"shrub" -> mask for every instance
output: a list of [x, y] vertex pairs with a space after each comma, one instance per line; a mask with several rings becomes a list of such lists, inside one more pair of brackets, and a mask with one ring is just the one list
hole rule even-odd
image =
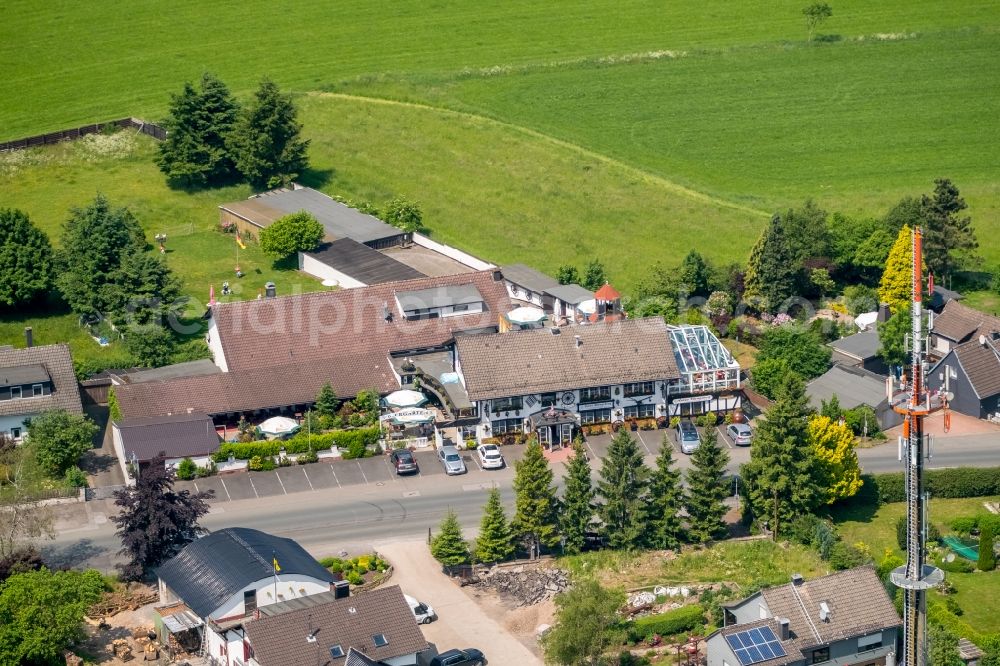
[[994, 535], [992, 525], [985, 525], [981, 531], [977, 567], [983, 571], [992, 571], [996, 566], [996, 560], [994, 550]]
[[309, 436], [301, 432], [295, 436], [283, 441], [258, 441], [242, 443], [224, 443], [213, 456], [213, 460], [220, 462], [227, 460], [231, 452], [238, 460], [249, 460], [255, 456], [265, 457], [276, 456], [283, 446], [288, 454], [306, 453], [311, 449], [320, 450], [335, 447], [343, 449], [360, 444], [362, 448], [375, 443], [379, 437], [381, 430], [377, 427], [337, 431]]
[[672, 428], [676, 429], [681, 421], [680, 417], [679, 416], [675, 416], [670, 418], [669, 424], [670, 428]]
[[848, 544], [842, 541], [837, 541], [830, 550], [829, 562], [832, 568], [836, 570], [844, 570], [860, 566], [866, 563], [868, 559], [862, 551], [854, 545]]
[[64, 476], [66, 482], [70, 487], [82, 488], [89, 487], [87, 474], [75, 465], [67, 469]]
[[356, 571], [352, 571], [346, 574], [345, 579], [351, 584], [357, 586], [363, 584], [364, 580], [362, 576]]
[[217, 473], [217, 468], [215, 462], [210, 460], [207, 466], [201, 466], [197, 467], [196, 472], [196, 476], [200, 478], [207, 477], [211, 476]]
[[325, 557], [318, 560], [318, 563], [323, 567], [327, 569], [332, 569], [335, 565], [339, 565], [338, 572], [343, 570], [342, 564], [342, 560], [340, 558], [332, 557]]
[[[982, 468], [960, 467], [925, 471], [925, 488], [933, 497], [944, 499], [1000, 495], [1000, 467]], [[877, 499], [881, 504], [905, 501], [905, 493], [904, 476], [902, 472], [873, 475], [863, 475], [865, 486], [877, 493]]]
[[659, 614], [644, 617], [634, 620], [629, 629], [629, 639], [634, 643], [644, 640], [654, 635], [669, 636], [692, 630], [704, 623], [704, 608], [699, 604], [693, 604]]
[[971, 562], [959, 556], [955, 556], [953, 560], [949, 561], [942, 556], [936, 556], [934, 560], [935, 565], [946, 572], [955, 573], [972, 573], [976, 566]]
[[274, 460], [270, 457], [254, 456], [249, 460], [248, 467], [250, 471], [269, 471], [275, 469], [276, 466]]
[[[901, 550], [906, 550], [907, 534], [907, 520], [906, 516], [901, 516], [897, 519], [896, 528], [897, 542]], [[934, 524], [930, 523], [928, 526], [926, 541], [940, 541], [941, 537], [940, 532]]]
[[186, 457], [177, 465], [176, 473], [177, 478], [183, 480], [190, 480], [194, 478], [198, 467], [190, 457]]
[[950, 525], [951, 529], [957, 533], [967, 535], [977, 528], [978, 524], [978, 519], [975, 515], [970, 517], [960, 517], [953, 520]]
[[963, 610], [956, 600], [952, 597], [946, 597], [944, 601], [945, 607], [952, 613], [957, 616], [962, 616], [964, 612]]
[[316, 451], [308, 451], [297, 456], [296, 462], [301, 465], [318, 462], [318, 455]]
[[851, 428], [855, 435], [860, 436], [876, 437], [881, 433], [881, 429], [878, 423], [877, 416], [874, 410], [870, 406], [864, 405], [859, 406], [844, 411], [843, 415], [846, 424]]

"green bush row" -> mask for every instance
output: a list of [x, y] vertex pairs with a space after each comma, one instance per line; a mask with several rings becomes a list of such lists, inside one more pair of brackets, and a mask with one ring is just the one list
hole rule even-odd
[[699, 604], [693, 604], [659, 614], [639, 618], [633, 621], [629, 629], [629, 639], [634, 643], [645, 640], [654, 635], [670, 636], [695, 629], [704, 623], [704, 608]]
[[285, 440], [224, 443], [217, 452], [213, 454], [213, 460], [220, 462], [227, 460], [231, 454], [238, 460], [249, 460], [255, 457], [263, 458], [277, 456], [283, 447], [288, 455], [309, 452], [310, 446], [314, 450], [324, 450], [334, 446], [354, 452], [359, 449], [363, 451], [368, 446], [378, 441], [380, 431], [379, 427], [352, 429], [312, 435], [300, 434]]
[[[925, 470], [925, 488], [933, 498], [961, 498], [1000, 495], [1000, 467], [984, 468], [959, 467], [947, 469]], [[899, 472], [873, 475], [863, 475], [864, 485], [870, 493], [875, 493], [881, 504], [906, 501], [904, 474]]]

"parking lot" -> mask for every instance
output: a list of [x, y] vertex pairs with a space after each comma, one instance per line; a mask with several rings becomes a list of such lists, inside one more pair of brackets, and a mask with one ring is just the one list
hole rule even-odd
[[420, 450], [413, 453], [420, 470], [415, 474], [397, 475], [387, 455], [351, 460], [336, 459], [303, 465], [294, 465], [264, 472], [238, 472], [186, 481], [176, 481], [176, 487], [197, 492], [214, 490], [214, 497], [209, 501], [220, 502], [258, 498], [338, 487], [373, 485], [382, 486], [394, 483], [405, 484], [406, 480], [416, 477], [440, 477], [441, 481], [465, 485], [486, 482], [492, 475], [513, 469], [513, 463], [523, 455], [524, 446], [504, 446], [502, 450], [507, 465], [501, 470], [484, 470], [479, 466], [477, 451], [463, 451], [462, 456], [469, 473], [448, 478], [434, 450]]

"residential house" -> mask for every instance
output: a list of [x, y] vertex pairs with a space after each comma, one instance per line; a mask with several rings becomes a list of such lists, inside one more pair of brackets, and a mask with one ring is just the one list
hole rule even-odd
[[334, 590], [334, 577], [296, 542], [251, 529], [238, 527], [224, 529], [195, 540], [158, 569], [160, 604], [157, 609], [161, 634], [193, 631], [200, 634], [206, 654], [218, 664], [245, 664], [249, 653], [243, 625], [269, 606]]
[[337, 666], [352, 664], [395, 666], [411, 666], [431, 655], [431, 647], [423, 636], [399, 587], [394, 585], [368, 591], [345, 598], [334, 598], [328, 593], [262, 608], [259, 619], [246, 623], [244, 630], [249, 649], [248, 666], [295, 666], [316, 663]]
[[826, 373], [806, 384], [806, 393], [814, 408], [820, 409], [824, 401], [829, 402], [835, 395], [841, 408], [845, 410], [864, 405], [871, 407], [875, 412], [879, 429], [884, 430], [902, 424], [903, 417], [890, 407], [886, 389], [886, 377], [868, 371], [860, 367], [834, 364]]
[[948, 302], [961, 300], [964, 297], [960, 293], [935, 284], [930, 300], [929, 308], [936, 313], [940, 313]]
[[47, 410], [60, 409], [77, 414], [83, 414], [82, 402], [69, 347], [64, 344], [31, 346], [30, 331], [27, 331], [29, 346], [25, 348], [0, 347], [0, 433], [8, 436], [17, 441], [21, 441], [27, 432], [27, 421]]
[[551, 300], [551, 312], [557, 321], [564, 318], [569, 322], [579, 321], [584, 319], [591, 313], [585, 312], [583, 306], [590, 301], [594, 300], [594, 293], [577, 284], [567, 284], [546, 288], [542, 295]]
[[889, 373], [889, 368], [879, 354], [880, 342], [878, 329], [876, 325], [872, 325], [867, 329], [828, 343], [828, 346], [832, 348], [832, 361], [837, 364], [860, 368], [886, 377]]
[[199, 466], [209, 466], [210, 455], [219, 449], [220, 440], [211, 417], [204, 413], [193, 412], [124, 420], [112, 423], [112, 438], [115, 451], [125, 477], [131, 485], [135, 481], [130, 471], [136, 467], [141, 469], [159, 455], [164, 455], [166, 467], [175, 467], [185, 458], [190, 458]]
[[950, 408], [960, 413], [979, 418], [1000, 422], [1000, 329], [989, 331], [988, 327], [981, 327], [979, 336], [950, 348], [947, 354], [928, 372], [927, 381], [929, 389], [943, 392], [946, 388], [953, 396], [949, 403]]
[[553, 302], [553, 297], [546, 294], [546, 290], [560, 286], [557, 280], [541, 272], [522, 264], [511, 264], [501, 268], [509, 296], [521, 302], [539, 307], [548, 312], [552, 312]]
[[957, 300], [950, 300], [945, 304], [941, 313], [933, 318], [933, 324], [931, 329], [929, 353], [936, 359], [941, 359], [951, 351], [956, 346], [992, 332], [1000, 331], [1000, 317], [987, 314], [964, 305]]
[[745, 600], [725, 606], [725, 626], [706, 637], [708, 666], [749, 666], [759, 664], [770, 666], [807, 666], [812, 664], [881, 666], [893, 662], [901, 636], [901, 622], [893, 604], [873, 567], [869, 565], [835, 573], [809, 581], [796, 574], [788, 584], [763, 589]]

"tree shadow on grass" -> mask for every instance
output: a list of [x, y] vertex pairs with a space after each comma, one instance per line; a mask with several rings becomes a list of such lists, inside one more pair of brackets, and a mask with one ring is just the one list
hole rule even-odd
[[312, 167], [308, 167], [296, 180], [299, 184], [316, 189], [318, 189], [330, 183], [336, 175], [335, 169], [320, 169]]
[[850, 499], [838, 502], [830, 506], [829, 514], [835, 524], [849, 521], [867, 523], [872, 521], [880, 506], [877, 487], [873, 480], [867, 475], [862, 475], [864, 484], [857, 494]]

